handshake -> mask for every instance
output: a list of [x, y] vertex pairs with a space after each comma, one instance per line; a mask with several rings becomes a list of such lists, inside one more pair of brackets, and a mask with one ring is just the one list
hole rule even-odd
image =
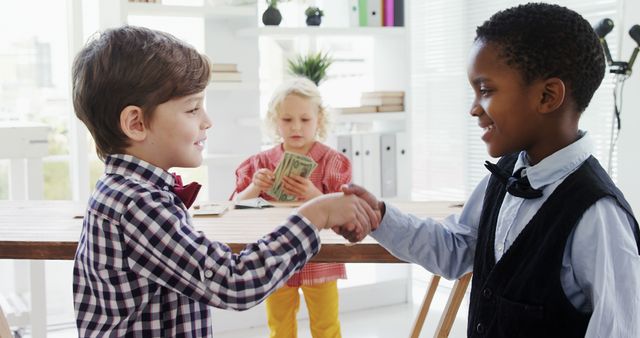
[[383, 203], [377, 200], [375, 196], [363, 188], [354, 184], [351, 184], [342, 186], [342, 192], [323, 195], [310, 200], [302, 205], [297, 212], [306, 218], [319, 229], [326, 229], [330, 228], [335, 232], [351, 242], [358, 242], [365, 238], [370, 232], [376, 229], [380, 223], [382, 216]]

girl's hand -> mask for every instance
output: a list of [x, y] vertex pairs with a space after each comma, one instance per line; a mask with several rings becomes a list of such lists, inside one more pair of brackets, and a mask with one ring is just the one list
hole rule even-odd
[[266, 191], [270, 189], [274, 182], [275, 178], [273, 172], [266, 168], [262, 168], [254, 173], [252, 183], [258, 188], [262, 191]]
[[298, 200], [306, 201], [318, 196], [322, 196], [322, 192], [308, 179], [298, 175], [293, 175], [289, 176], [283, 176], [283, 188], [286, 194], [296, 196]]

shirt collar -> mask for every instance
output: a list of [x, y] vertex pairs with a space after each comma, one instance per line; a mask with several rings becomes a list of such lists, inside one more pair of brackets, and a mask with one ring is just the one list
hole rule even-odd
[[120, 175], [137, 181], [148, 182], [158, 187], [162, 188], [166, 186], [173, 187], [175, 182], [174, 177], [169, 173], [163, 169], [155, 166], [147, 162], [127, 154], [111, 154], [105, 160], [105, 174], [109, 175], [112, 174]]
[[583, 131], [579, 131], [579, 137], [576, 141], [548, 156], [532, 167], [527, 158], [525, 151], [521, 151], [514, 167], [514, 172], [520, 168], [525, 167], [522, 176], [526, 175], [533, 189], [538, 189], [561, 179], [567, 176], [574, 171], [592, 154], [593, 148], [593, 144], [591, 138]]

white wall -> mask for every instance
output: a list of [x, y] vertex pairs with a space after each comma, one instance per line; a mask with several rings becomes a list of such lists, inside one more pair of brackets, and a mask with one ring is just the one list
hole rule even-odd
[[[626, 82], [623, 95], [624, 101], [621, 116], [621, 123], [622, 127], [618, 142], [618, 185], [631, 205], [637, 217], [640, 210], [640, 180], [638, 176], [640, 169], [640, 159], [638, 145], [640, 145], [640, 105], [640, 59], [633, 65], [634, 73]], [[628, 32], [631, 26], [635, 24], [640, 24], [640, 0], [625, 0], [622, 17], [615, 22], [616, 28], [621, 30], [622, 46], [621, 59], [627, 61], [637, 44], [629, 37]]]

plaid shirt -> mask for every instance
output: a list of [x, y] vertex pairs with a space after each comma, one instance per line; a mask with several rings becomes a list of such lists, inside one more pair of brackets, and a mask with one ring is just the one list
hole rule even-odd
[[184, 205], [171, 190], [174, 183], [173, 176], [161, 169], [128, 155], [111, 155], [106, 160], [105, 176], [97, 183], [96, 190], [89, 202], [75, 259], [73, 289], [79, 337], [213, 337], [213, 330], [208, 306], [241, 310], [255, 306], [305, 264], [319, 250], [320, 242], [317, 231], [307, 220], [295, 215], [290, 216], [286, 223], [255, 243], [248, 245], [240, 254], [233, 254], [228, 246], [212, 241], [194, 229]]
[[[351, 182], [352, 176], [352, 169], [350, 161], [346, 156], [319, 142], [315, 142], [307, 154], [311, 158], [318, 164], [308, 179], [323, 193], [339, 192], [342, 185]], [[236, 189], [234, 194], [244, 190], [251, 184], [255, 171], [264, 168], [274, 171], [284, 155], [284, 145], [280, 144], [250, 157], [241, 163], [236, 170]], [[340, 263], [311, 263], [304, 266], [302, 270], [296, 273], [286, 282], [289, 287], [297, 287], [303, 285], [316, 285], [339, 279], [346, 279], [346, 272], [345, 265]], [[263, 192], [260, 197], [270, 200], [275, 199]]]

